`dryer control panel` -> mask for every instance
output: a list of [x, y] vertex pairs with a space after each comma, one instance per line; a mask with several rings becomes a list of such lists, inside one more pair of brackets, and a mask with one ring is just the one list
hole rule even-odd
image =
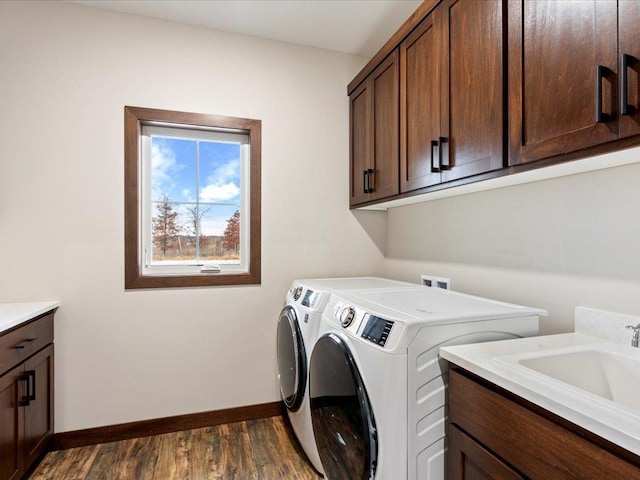
[[393, 322], [380, 317], [369, 314], [365, 314], [364, 320], [366, 322], [362, 332], [361, 337], [366, 339], [384, 348], [394, 323]]

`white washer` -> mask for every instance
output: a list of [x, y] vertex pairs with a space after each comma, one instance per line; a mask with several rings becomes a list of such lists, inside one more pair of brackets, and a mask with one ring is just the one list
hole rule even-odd
[[322, 474], [323, 470], [316, 447], [311, 425], [308, 391], [308, 364], [322, 314], [332, 292], [351, 290], [363, 291], [415, 287], [413, 284], [375, 277], [352, 277], [348, 278], [309, 279], [294, 281], [286, 295], [285, 306], [280, 314], [277, 333], [278, 376], [281, 393], [292, 427], [302, 447], [313, 466]]
[[537, 335], [539, 316], [547, 313], [543, 310], [504, 303], [431, 287], [415, 287], [407, 289], [334, 293], [331, 297], [323, 314], [309, 367], [310, 408], [317, 449], [327, 480], [365, 479], [378, 480], [445, 480], [446, 362], [438, 358], [438, 349], [443, 346]]

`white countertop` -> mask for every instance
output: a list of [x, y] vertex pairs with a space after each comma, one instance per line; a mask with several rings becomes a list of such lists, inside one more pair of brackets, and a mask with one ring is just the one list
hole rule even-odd
[[440, 355], [447, 360], [494, 384], [499, 386], [640, 456], [640, 411], [623, 406], [523, 367], [518, 368], [504, 361], [504, 357], [562, 349], [580, 349], [587, 346], [594, 346], [598, 348], [612, 348], [627, 355], [640, 358], [640, 349], [613, 343], [604, 339], [580, 333], [562, 334], [440, 348]]
[[57, 308], [61, 305], [58, 301], [47, 301], [43, 302], [8, 303], [0, 303], [0, 333], [5, 331], [29, 320], [37, 316]]

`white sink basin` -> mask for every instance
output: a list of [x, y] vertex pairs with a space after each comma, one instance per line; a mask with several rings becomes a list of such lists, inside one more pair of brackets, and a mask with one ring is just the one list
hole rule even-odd
[[542, 352], [512, 355], [495, 359], [516, 368], [526, 374], [542, 374], [545, 381], [553, 383], [559, 388], [580, 389], [574, 393], [587, 392], [626, 408], [634, 410], [640, 416], [640, 354], [623, 347], [611, 344], [601, 344], [583, 347], [549, 350]]

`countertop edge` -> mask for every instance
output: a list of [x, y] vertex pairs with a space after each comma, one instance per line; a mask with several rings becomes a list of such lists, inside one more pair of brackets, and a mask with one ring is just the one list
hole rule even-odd
[[[479, 358], [475, 359], [470, 355], [459, 354], [454, 351], [466, 346], [457, 346], [453, 347], [441, 347], [440, 356], [446, 360], [534, 404], [627, 450], [636, 455], [640, 455], [640, 439], [636, 438], [630, 433], [603, 422], [594, 417], [592, 412], [579, 411], [580, 409], [568, 404], [565, 398], [552, 398], [544, 393], [545, 388], [539, 388], [541, 384], [534, 379], [529, 382], [522, 381], [517, 374], [512, 374], [509, 369], [500, 365], [484, 365], [489, 362], [498, 363], [490, 357]], [[593, 344], [602, 343], [600, 339], [593, 338]], [[560, 334], [568, 336], [577, 334]], [[506, 340], [505, 342], [521, 340]]]
[[0, 303], [0, 335], [6, 331], [22, 324], [40, 315], [56, 309], [60, 307], [60, 302], [55, 299], [50, 301], [15, 303]]

